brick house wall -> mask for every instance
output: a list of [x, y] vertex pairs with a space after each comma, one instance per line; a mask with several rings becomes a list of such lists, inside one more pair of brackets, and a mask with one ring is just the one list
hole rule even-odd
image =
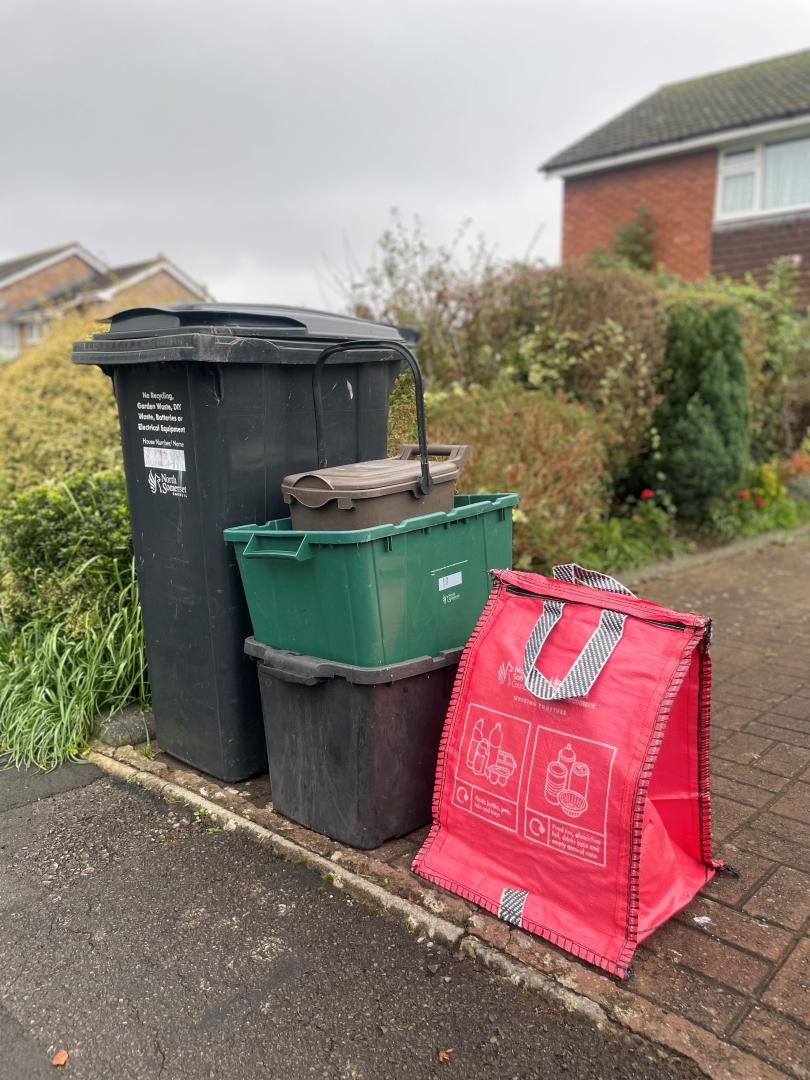
[[801, 261], [798, 277], [799, 291], [799, 303], [803, 306], [810, 304], [810, 213], [795, 213], [741, 223], [720, 223], [715, 225], [712, 237], [711, 270], [718, 276], [726, 275], [739, 280], [749, 271], [758, 282], [764, 279], [773, 260], [783, 256], [799, 256]]
[[710, 270], [712, 259], [712, 231], [717, 169], [717, 150], [708, 150], [632, 165], [564, 180], [563, 261], [585, 257], [598, 248], [609, 249], [616, 227], [632, 219], [638, 206], [644, 206], [650, 211], [656, 234], [653, 258], [675, 273], [693, 280]]
[[5, 310], [10, 311], [31, 301], [44, 299], [52, 290], [71, 284], [95, 271], [81, 256], [72, 255], [42, 270], [30, 274], [0, 290], [0, 300], [5, 306]]

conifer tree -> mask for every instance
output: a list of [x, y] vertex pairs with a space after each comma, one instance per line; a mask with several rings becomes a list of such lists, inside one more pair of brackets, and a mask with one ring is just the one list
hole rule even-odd
[[748, 464], [749, 387], [736, 309], [732, 306], [701, 308], [692, 304], [679, 304], [671, 309], [668, 325], [663, 391], [665, 398], [656, 415], [655, 424], [660, 440], [657, 457], [662, 483], [683, 517], [696, 521], [705, 517], [711, 500], [726, 495], [742, 481]]

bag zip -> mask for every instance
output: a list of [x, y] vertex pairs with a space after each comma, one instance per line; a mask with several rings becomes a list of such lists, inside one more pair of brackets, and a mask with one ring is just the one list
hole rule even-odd
[[[573, 604], [591, 607], [595, 606], [584, 601], [570, 600], [548, 595], [540, 594], [525, 589], [508, 582], [505, 586], [507, 592], [517, 595], [536, 599], [557, 601], [563, 604]], [[658, 620], [634, 614], [619, 612], [619, 614], [627, 614], [628, 617], [664, 628], [678, 631], [690, 629], [690, 625], [682, 622]], [[608, 607], [607, 610], [615, 610]]]

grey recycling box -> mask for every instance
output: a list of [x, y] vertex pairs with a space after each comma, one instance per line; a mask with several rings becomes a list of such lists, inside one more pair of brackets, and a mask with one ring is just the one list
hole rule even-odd
[[381, 667], [362, 667], [276, 649], [249, 638], [245, 643], [245, 653], [258, 661], [273, 803], [278, 813], [344, 844], [369, 849], [430, 823], [439, 743], [462, 649], [447, 650], [435, 657], [423, 656]]
[[401, 360], [384, 343], [404, 340], [396, 328], [332, 314], [280, 306], [191, 304], [128, 309], [112, 316], [109, 331], [74, 345], [73, 362], [97, 365], [111, 377], [118, 408], [150, 676], [159, 744], [170, 754], [224, 781], [243, 779], [267, 768], [256, 668], [244, 654], [243, 643], [251, 628], [233, 548], [221, 539], [225, 527], [284, 516], [282, 478], [318, 465], [311, 369], [323, 349], [334, 344], [374, 340], [381, 347], [342, 352], [330, 359], [323, 378], [324, 415], [330, 462], [341, 464], [384, 457], [386, 450], [388, 399]]

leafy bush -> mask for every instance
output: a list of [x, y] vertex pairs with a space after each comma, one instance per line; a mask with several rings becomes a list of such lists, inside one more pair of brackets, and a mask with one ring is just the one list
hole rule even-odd
[[710, 507], [707, 528], [711, 535], [726, 539], [756, 535], [774, 530], [794, 528], [810, 520], [810, 505], [807, 501], [788, 497], [788, 489], [783, 479], [781, 471], [775, 463], [764, 463], [753, 469], [748, 478], [748, 484], [729, 497], [715, 501]]
[[779, 474], [786, 486], [788, 492], [792, 497], [800, 499], [810, 504], [810, 427], [804, 439], [796, 451], [780, 464]]
[[0, 598], [0, 616], [6, 625], [15, 628], [33, 620], [59, 620], [79, 629], [87, 611], [94, 609], [98, 595], [125, 577], [133, 556], [124, 477], [119, 471], [93, 475], [77, 474], [65, 482], [45, 484], [12, 494], [0, 506], [0, 567], [2, 571]]
[[657, 445], [650, 462], [657, 468], [661, 483], [682, 516], [691, 520], [704, 519], [713, 500], [724, 495], [743, 479], [748, 460], [748, 378], [743, 358], [736, 310], [730, 306], [703, 309], [684, 303], [671, 309], [667, 333], [666, 367], [662, 384], [663, 400], [655, 416]]
[[673, 508], [665, 496], [656, 497], [656, 493], [650, 489], [644, 491], [639, 499], [629, 498], [619, 513], [596, 522], [588, 528], [585, 541], [577, 554], [576, 561], [582, 565], [595, 567], [607, 571], [621, 571], [692, 550], [694, 544], [678, 536]]
[[804, 440], [810, 453], [810, 438], [807, 434], [810, 430], [810, 317], [806, 316], [799, 321], [795, 341], [785, 366], [783, 415], [781, 429], [784, 437], [779, 445], [774, 447], [773, 453], [779, 453], [785, 450], [789, 453], [795, 451]]
[[552, 323], [546, 321], [521, 339], [516, 349], [517, 357], [529, 385], [562, 394], [568, 399], [588, 406], [606, 428], [609, 467], [615, 483], [623, 481], [629, 467], [642, 451], [655, 409], [661, 398], [656, 388], [656, 367], [641, 344], [611, 317], [580, 331], [559, 329]]
[[[581, 407], [543, 393], [507, 383], [487, 388], [464, 389], [460, 386], [427, 395], [428, 435], [435, 442], [470, 443], [473, 454], [460, 479], [460, 490], [473, 492], [518, 491], [522, 501], [515, 517], [515, 546], [520, 567], [544, 568], [570, 557], [579, 545], [589, 523], [599, 518], [606, 511], [609, 495], [606, 479], [604, 447], [596, 421]], [[404, 407], [399, 414], [399, 426], [392, 426], [392, 444], [415, 439], [412, 414]]]
[[115, 404], [108, 379], [96, 369], [71, 365], [71, 343], [93, 331], [93, 322], [70, 316], [57, 325], [44, 343], [0, 370], [0, 424], [5, 432], [0, 448], [0, 755], [19, 765], [50, 767], [78, 753], [99, 713], [115, 711], [133, 698], [148, 702], [142, 625], [135, 576]]
[[810, 419], [810, 337], [807, 320], [796, 313], [797, 270], [791, 259], [776, 260], [766, 281], [759, 286], [749, 277], [743, 282], [707, 279], [697, 282], [687, 282], [669, 274], [660, 273], [656, 279], [666, 305], [675, 305], [685, 302], [704, 308], [731, 304], [738, 312], [743, 351], [748, 372], [751, 406], [749, 438], [753, 461], [761, 462], [795, 449]]
[[651, 213], [648, 208], [641, 206], [636, 209], [632, 218], [617, 227], [612, 238], [612, 254], [630, 266], [640, 270], [651, 270], [653, 266], [653, 252], [656, 234]]
[[142, 628], [123, 479], [119, 471], [92, 476], [82, 475], [12, 494], [0, 506], [0, 752], [16, 764], [34, 764], [48, 768], [75, 754], [89, 736], [96, 715], [117, 710], [134, 698], [148, 702]]
[[480, 238], [462, 249], [469, 231], [469, 222], [462, 223], [451, 244], [433, 247], [428, 243], [421, 220], [415, 217], [411, 228], [395, 210], [391, 223], [378, 241], [375, 261], [362, 273], [354, 267], [348, 268], [342, 285], [355, 314], [397, 324], [414, 324], [421, 330], [420, 362], [427, 377], [450, 381], [457, 379], [480, 381], [488, 376], [491, 356], [487, 312], [490, 288], [496, 269], [491, 253]]
[[28, 351], [18, 359], [0, 368], [0, 429], [4, 433], [0, 445], [0, 496], [6, 491], [61, 478], [80, 470], [91, 472], [119, 466], [121, 461], [120, 440], [115, 404], [109, 379], [96, 368], [72, 365], [70, 358], [72, 341], [89, 335], [94, 323], [70, 316], [58, 324], [44, 343]]
[[[352, 274], [352, 285], [347, 288], [355, 313], [397, 323], [416, 324], [422, 333], [418, 354], [427, 377], [440, 383], [489, 384], [513, 368], [525, 374], [526, 360], [520, 354], [521, 339], [549, 326], [560, 334], [569, 332], [589, 340], [609, 319], [621, 328], [636, 357], [642, 355], [654, 372], [664, 353], [664, 305], [653, 284], [635, 272], [574, 266], [549, 269], [527, 262], [498, 263], [481, 240], [462, 255], [463, 228], [451, 246], [430, 247], [418, 220], [411, 232], [398, 214], [379, 242], [377, 260], [363, 275]], [[614, 354], [606, 358], [606, 368]]]

